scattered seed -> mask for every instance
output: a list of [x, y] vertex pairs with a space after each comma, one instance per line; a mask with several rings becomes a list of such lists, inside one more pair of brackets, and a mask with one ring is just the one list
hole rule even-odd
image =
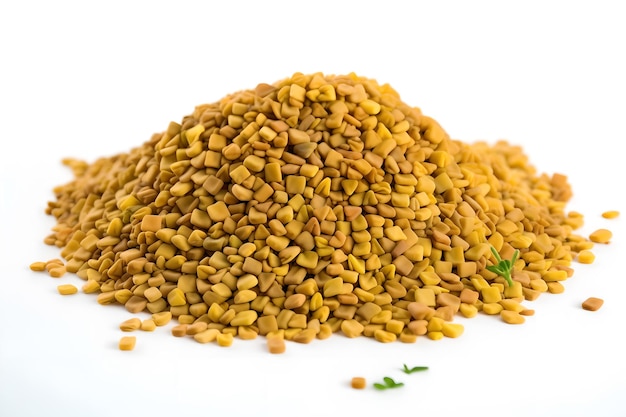
[[355, 389], [362, 389], [366, 388], [366, 379], [363, 377], [353, 377], [351, 380], [351, 387]]
[[592, 311], [596, 311], [601, 308], [604, 302], [602, 299], [594, 297], [588, 297], [582, 304], [582, 308], [585, 310]]
[[612, 237], [612, 233], [610, 230], [606, 229], [598, 229], [589, 235], [589, 239], [593, 242], [600, 243], [609, 243]]
[[136, 344], [136, 337], [134, 336], [125, 336], [120, 338], [119, 345], [119, 349], [123, 351], [130, 351], [134, 349]]
[[64, 284], [56, 286], [58, 291], [60, 295], [70, 295], [74, 294], [78, 292], [78, 288], [71, 284]]
[[614, 210], [609, 210], [611, 211], [606, 211], [602, 213], [602, 217], [603, 217], [607, 219], [613, 219], [618, 217], [620, 213], [621, 212]]

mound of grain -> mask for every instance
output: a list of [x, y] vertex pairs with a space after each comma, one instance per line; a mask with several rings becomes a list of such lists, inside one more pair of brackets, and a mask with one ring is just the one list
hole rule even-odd
[[[536, 299], [542, 291], [562, 292], [561, 282], [573, 274], [569, 264], [577, 252], [590, 246], [587, 240], [571, 232], [582, 224], [582, 215], [563, 211], [571, 192], [564, 175], [537, 175], [520, 148], [503, 142], [467, 144], [451, 139], [434, 120], [404, 103], [391, 87], [351, 74], [345, 76], [297, 75], [271, 85], [265, 84], [227, 96], [216, 103], [200, 105], [190, 114], [130, 152], [88, 163], [74, 160], [65, 161], [75, 172], [75, 180], [55, 189], [56, 199], [46, 210], [59, 222], [45, 242], [61, 247], [67, 270], [86, 280], [86, 292], [99, 292], [98, 303], [123, 303], [130, 312], [171, 313], [181, 324], [194, 325], [202, 340], [215, 340], [218, 334], [238, 335], [244, 338], [266, 335], [305, 343], [340, 330], [349, 337], [364, 335], [386, 342], [398, 339], [409, 342], [422, 334], [434, 339], [459, 336], [463, 328], [450, 322], [458, 312], [468, 318], [480, 312], [499, 315], [510, 324], [523, 321], [522, 301]], [[511, 285], [485, 267], [494, 263], [491, 246], [506, 260], [519, 250]]]

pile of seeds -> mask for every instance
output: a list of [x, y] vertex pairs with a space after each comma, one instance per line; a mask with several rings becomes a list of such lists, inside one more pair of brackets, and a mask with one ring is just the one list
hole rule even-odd
[[[200, 105], [192, 113], [130, 152], [88, 163], [67, 159], [76, 179], [55, 189], [56, 199], [46, 210], [58, 220], [46, 243], [59, 246], [65, 265], [56, 263], [50, 269], [64, 268], [86, 280], [83, 292], [96, 293], [99, 304], [122, 303], [130, 313], [166, 314], [178, 320], [177, 335], [192, 335], [198, 341], [222, 340], [227, 346], [234, 335], [244, 339], [265, 335], [274, 352], [284, 351], [283, 339], [306, 343], [340, 331], [348, 337], [365, 335], [386, 343], [397, 339], [410, 343], [423, 334], [433, 339], [459, 336], [464, 328], [452, 322], [456, 314], [471, 318], [479, 312], [498, 315], [507, 323], [521, 323], [531, 311], [520, 303], [535, 299], [543, 292], [562, 293], [562, 282], [573, 274], [570, 263], [579, 251], [591, 249], [592, 242], [571, 232], [582, 225], [582, 215], [563, 210], [572, 193], [564, 175], [537, 175], [520, 148], [503, 142], [467, 144], [451, 139], [433, 119], [404, 103], [391, 87], [351, 74], [344, 76], [306, 75], [298, 73], [288, 79], [232, 94], [215, 103]], [[495, 262], [492, 247], [506, 261], [519, 249], [511, 284], [485, 267]]]

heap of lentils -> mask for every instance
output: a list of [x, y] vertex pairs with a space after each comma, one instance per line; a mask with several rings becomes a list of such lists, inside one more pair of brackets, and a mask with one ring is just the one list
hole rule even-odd
[[[505, 142], [468, 144], [450, 138], [435, 120], [403, 102], [391, 86], [352, 74], [337, 76], [297, 73], [285, 80], [230, 94], [218, 102], [198, 106], [190, 114], [130, 152], [89, 162], [66, 160], [76, 179], [55, 189], [56, 198], [46, 209], [58, 222], [45, 242], [62, 248], [60, 266], [86, 280], [83, 292], [96, 293], [99, 304], [122, 304], [132, 314], [149, 313], [162, 324], [167, 316], [179, 321], [172, 331], [176, 336], [190, 335], [200, 342], [214, 341], [228, 346], [234, 337], [245, 339], [266, 335], [271, 352], [283, 352], [285, 339], [305, 343], [341, 332], [347, 337], [368, 336], [382, 342], [411, 342], [424, 335], [434, 340], [461, 335], [463, 326], [452, 321], [456, 315], [472, 317], [480, 312], [498, 316], [508, 323], [522, 323], [533, 311], [521, 305], [524, 300], [535, 300], [542, 292], [562, 293], [562, 282], [574, 273], [570, 265], [578, 252], [589, 249], [592, 242], [572, 232], [583, 224], [582, 214], [563, 210], [572, 192], [564, 174], [537, 174], [520, 147]], [[515, 259], [511, 283], [485, 267], [497, 263], [493, 249], [505, 260]]]

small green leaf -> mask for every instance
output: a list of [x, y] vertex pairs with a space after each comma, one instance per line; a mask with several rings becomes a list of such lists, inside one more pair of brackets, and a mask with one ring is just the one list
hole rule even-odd
[[388, 377], [384, 377], [383, 379], [384, 383], [383, 384], [379, 383], [374, 383], [373, 386], [377, 389], [381, 390], [400, 387], [404, 385], [404, 383], [394, 381], [392, 378]]
[[511, 260], [502, 260], [499, 254], [493, 246], [490, 247], [491, 251], [498, 262], [497, 264], [486, 266], [486, 269], [503, 277], [507, 282], [508, 286], [512, 286], [513, 282], [511, 276], [514, 266], [514, 264], [517, 259], [519, 255], [519, 250], [516, 249], [514, 252]]
[[408, 368], [406, 364], [404, 366], [403, 372], [407, 374], [410, 374], [416, 372], [425, 371], [423, 370], [428, 370], [428, 367], [426, 366], [417, 366], [412, 368]]

